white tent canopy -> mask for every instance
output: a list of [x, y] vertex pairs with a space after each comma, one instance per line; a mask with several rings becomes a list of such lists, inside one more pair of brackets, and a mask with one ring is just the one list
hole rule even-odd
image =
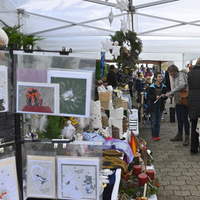
[[[115, 8], [116, 0], [56, 0], [0, 0], [0, 27], [13, 26], [19, 24], [23, 24], [21, 31], [26, 34], [44, 37], [46, 39], [38, 43], [41, 48], [47, 50], [61, 50], [62, 46], [66, 46], [73, 49], [74, 53], [95, 53], [98, 58], [100, 58], [101, 45], [101, 41], [104, 41], [122, 27], [120, 19], [128, 19], [130, 22], [128, 28], [134, 30], [143, 43], [143, 51], [140, 56], [144, 60], [158, 60], [175, 61], [179, 68], [183, 68], [186, 61], [196, 59], [200, 54], [200, 23], [199, 14], [200, 0], [130, 0], [132, 6], [131, 8], [132, 12], [123, 11], [122, 14], [120, 10]], [[110, 26], [108, 18], [111, 8], [114, 15], [113, 24]], [[113, 58], [107, 52], [107, 58]], [[103, 5], [107, 2], [108, 5]]]

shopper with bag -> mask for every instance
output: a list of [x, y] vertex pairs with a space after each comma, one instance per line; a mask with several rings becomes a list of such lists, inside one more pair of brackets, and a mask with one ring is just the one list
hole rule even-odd
[[191, 123], [191, 147], [190, 151], [192, 155], [198, 153], [199, 143], [199, 135], [196, 131], [196, 130], [198, 119], [200, 116], [200, 58], [198, 58], [198, 59], [195, 66], [189, 71], [188, 76], [189, 93], [188, 96], [188, 107], [189, 115]]
[[185, 146], [189, 145], [189, 131], [190, 125], [188, 119], [188, 108], [187, 106], [180, 103], [181, 101], [179, 103], [180, 98], [179, 91], [180, 93], [184, 90], [188, 90], [188, 85], [187, 81], [188, 79], [188, 75], [186, 70], [183, 70], [179, 71], [177, 67], [178, 66], [172, 65], [168, 68], [169, 74], [172, 78], [173, 82], [173, 89], [172, 91], [168, 93], [168, 97], [174, 97], [175, 107], [177, 117], [178, 125], [178, 133], [175, 137], [170, 140], [173, 141], [183, 141], [183, 126], [185, 130], [185, 140], [183, 143], [184, 147]]

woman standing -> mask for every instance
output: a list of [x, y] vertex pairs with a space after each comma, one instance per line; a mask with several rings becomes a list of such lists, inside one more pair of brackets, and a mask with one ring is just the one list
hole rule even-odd
[[196, 131], [197, 121], [198, 117], [200, 117], [200, 76], [200, 58], [198, 58], [198, 59], [195, 66], [189, 71], [188, 76], [189, 93], [188, 96], [188, 107], [189, 115], [191, 122], [191, 147], [190, 151], [192, 155], [198, 153], [199, 141], [199, 135]]
[[174, 65], [172, 65], [168, 68], [169, 74], [172, 78], [173, 82], [173, 87], [174, 89], [170, 92], [168, 93], [168, 97], [174, 97], [175, 107], [177, 117], [178, 125], [178, 133], [175, 137], [170, 140], [173, 141], [183, 141], [183, 125], [185, 129], [185, 140], [183, 143], [184, 147], [185, 146], [189, 145], [189, 129], [190, 127], [188, 119], [188, 107], [179, 103], [178, 101], [179, 97], [179, 91], [180, 91], [186, 87], [187, 90], [187, 82], [188, 76], [186, 71], [179, 71], [177, 67]]

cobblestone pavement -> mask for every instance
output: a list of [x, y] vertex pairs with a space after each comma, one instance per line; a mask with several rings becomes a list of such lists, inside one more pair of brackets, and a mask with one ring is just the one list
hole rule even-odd
[[160, 134], [161, 140], [157, 141], [153, 141], [151, 136], [151, 132], [150, 123], [142, 126], [140, 130], [139, 136], [145, 139], [147, 143], [147, 147], [152, 151], [152, 155], [155, 161], [154, 166], [155, 166], [156, 176], [159, 178], [161, 187], [157, 195], [158, 200], [200, 200], [200, 153], [196, 155], [190, 155], [190, 146], [183, 146], [183, 142], [171, 142], [170, 139], [174, 137], [177, 133], [177, 122], [170, 122], [169, 117], [169, 107], [173, 106], [169, 102], [169, 100], [167, 100], [166, 106], [168, 114], [163, 114], [164, 119], [161, 123], [161, 127]]

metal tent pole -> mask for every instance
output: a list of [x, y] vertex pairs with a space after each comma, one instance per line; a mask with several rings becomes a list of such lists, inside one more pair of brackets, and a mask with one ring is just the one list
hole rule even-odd
[[[16, 113], [14, 114], [15, 126], [15, 134], [16, 152], [16, 164], [18, 179], [19, 191], [20, 199], [23, 200], [23, 177], [22, 160], [22, 153], [21, 140], [20, 123], [20, 114]], [[11, 62], [12, 72], [13, 88], [13, 92], [14, 106], [16, 102], [16, 92], [17, 82], [16, 77], [17, 79], [16, 72], [16, 56], [14, 56], [13, 51], [13, 50], [17, 49], [17, 44], [12, 44], [11, 47], [10, 54], [11, 52], [12, 64]]]

